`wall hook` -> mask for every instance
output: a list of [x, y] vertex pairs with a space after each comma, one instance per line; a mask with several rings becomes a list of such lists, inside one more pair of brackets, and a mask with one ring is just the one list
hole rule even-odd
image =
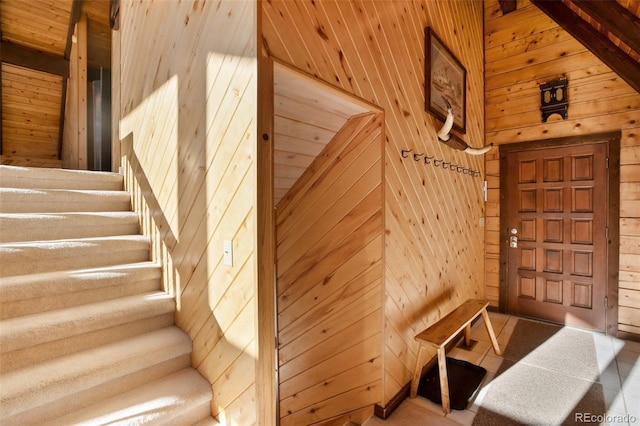
[[425, 153], [414, 153], [413, 157], [415, 161], [419, 161], [420, 159], [424, 154]]
[[401, 150], [401, 152], [402, 158], [406, 158], [408, 157], [408, 153], [409, 153], [413, 150], [409, 149], [407, 150]]

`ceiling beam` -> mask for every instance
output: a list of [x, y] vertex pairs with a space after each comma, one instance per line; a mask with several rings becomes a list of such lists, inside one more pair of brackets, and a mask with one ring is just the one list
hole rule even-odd
[[613, 34], [637, 53], [640, 53], [640, 19], [624, 7], [614, 0], [595, 1], [591, 0], [573, 0], [573, 3]]
[[551, 18], [621, 77], [626, 82], [635, 90], [640, 94], [640, 64], [612, 42], [611, 40], [588, 23], [561, 1], [535, 0], [530, 1]]
[[69, 59], [73, 42], [73, 36], [75, 29], [75, 25], [80, 19], [82, 8], [82, 0], [73, 0], [70, 15], [67, 35], [65, 53], [65, 58]]
[[62, 57], [53, 55], [15, 44], [2, 40], [0, 53], [2, 62], [60, 76], [65, 78], [69, 76], [69, 61]]

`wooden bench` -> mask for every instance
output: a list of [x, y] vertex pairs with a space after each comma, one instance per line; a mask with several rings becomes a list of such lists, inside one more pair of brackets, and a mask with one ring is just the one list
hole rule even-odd
[[450, 413], [450, 405], [448, 379], [446, 365], [446, 345], [464, 329], [465, 345], [470, 346], [471, 323], [480, 315], [482, 316], [494, 350], [497, 355], [501, 354], [486, 308], [490, 302], [484, 300], [470, 299], [436, 323], [415, 336], [415, 340], [419, 342], [419, 350], [411, 383], [410, 397], [415, 399], [425, 360], [423, 359], [426, 354], [426, 348], [430, 346], [437, 349], [442, 404], [442, 408], [445, 414]]

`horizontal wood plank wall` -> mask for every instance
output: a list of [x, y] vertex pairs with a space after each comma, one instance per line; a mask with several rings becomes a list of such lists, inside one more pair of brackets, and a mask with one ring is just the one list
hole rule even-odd
[[[257, 56], [256, 2], [162, 2], [122, 2], [120, 12], [120, 71], [113, 75], [120, 75], [120, 133], [127, 186], [133, 192], [134, 206], [141, 215], [144, 233], [152, 236], [153, 259], [164, 263], [164, 286], [176, 295], [176, 324], [188, 333], [193, 341], [192, 365], [213, 385], [212, 413], [224, 424], [257, 424], [256, 389], [256, 325], [257, 321], [256, 280], [256, 230]], [[233, 266], [223, 265], [223, 240], [233, 241]]]
[[371, 406], [381, 399], [382, 292], [382, 114], [366, 114], [349, 120], [307, 169], [278, 206], [276, 213], [279, 365], [281, 426], [320, 423]]
[[[619, 331], [640, 334], [640, 198], [640, 95], [585, 48], [527, 0], [519, 0], [517, 10], [503, 17], [497, 0], [485, 1], [486, 113], [486, 141], [503, 144], [550, 138], [581, 135], [621, 130], [620, 240], [619, 311]], [[486, 227], [486, 295], [496, 307], [499, 300], [499, 210], [500, 198], [498, 152], [494, 150], [487, 157], [486, 169], [489, 187]], [[557, 115], [551, 116], [546, 124], [541, 122], [539, 84], [560, 77], [566, 77], [569, 82], [569, 98], [568, 120], [563, 120]]]
[[418, 349], [413, 336], [452, 310], [468, 297], [482, 297], [484, 285], [484, 229], [478, 224], [483, 216], [482, 179], [456, 173], [401, 157], [400, 150], [409, 149], [480, 171], [485, 167], [483, 159], [452, 150], [437, 141], [436, 132], [443, 124], [426, 112], [424, 106], [424, 28], [430, 25], [467, 69], [467, 133], [461, 137], [473, 147], [484, 146], [482, 3], [475, 1], [405, 1], [401, 2], [337, 1], [276, 1], [264, 2], [264, 42], [271, 55], [382, 108], [385, 113], [385, 192], [384, 207], [385, 247], [384, 258], [383, 391], [381, 404], [385, 405], [410, 379]]
[[62, 77], [57, 76], [8, 64], [2, 63], [2, 144], [3, 148], [2, 157], [2, 164], [29, 166], [61, 167], [58, 158], [58, 130], [60, 114], [60, 102], [62, 90]]

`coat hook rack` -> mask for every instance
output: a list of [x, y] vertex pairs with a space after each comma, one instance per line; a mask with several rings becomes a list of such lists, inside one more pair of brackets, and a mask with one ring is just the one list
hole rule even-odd
[[[419, 161], [423, 160], [425, 165], [429, 164], [435, 167], [439, 167], [450, 172], [455, 172], [463, 174], [468, 176], [475, 177], [480, 176], [481, 172], [477, 170], [471, 169], [462, 165], [456, 164], [452, 162], [448, 162], [442, 159], [438, 159], [434, 156], [430, 156], [424, 153], [414, 153], [413, 156], [414, 161]], [[409, 158], [409, 155], [412, 151], [412, 149], [405, 149], [401, 150], [401, 154], [402, 158]]]

